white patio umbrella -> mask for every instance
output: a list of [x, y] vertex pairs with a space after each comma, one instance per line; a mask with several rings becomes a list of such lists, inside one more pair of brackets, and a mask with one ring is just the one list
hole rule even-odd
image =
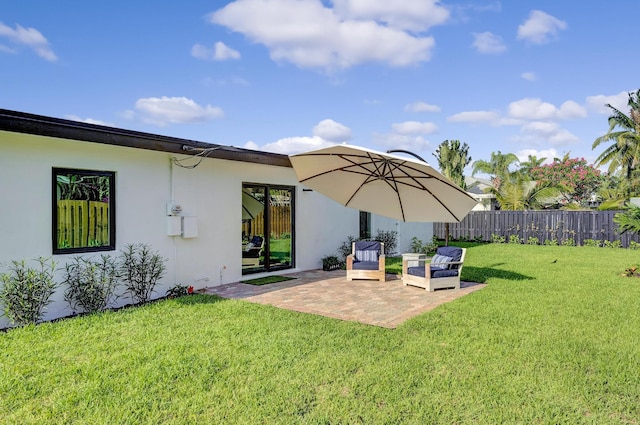
[[250, 220], [254, 219], [259, 213], [264, 211], [264, 204], [249, 193], [244, 190], [242, 192], [242, 220]]
[[392, 154], [379, 152], [352, 145], [343, 144], [290, 156], [291, 162], [300, 182], [346, 206], [407, 222], [460, 222], [477, 203], [471, 196], [425, 162]]

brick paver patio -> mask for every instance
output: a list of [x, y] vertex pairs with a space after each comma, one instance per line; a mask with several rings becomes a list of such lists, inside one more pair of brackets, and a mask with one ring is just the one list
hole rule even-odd
[[439, 290], [431, 292], [416, 287], [406, 286], [394, 275], [387, 275], [385, 283], [371, 280], [359, 280], [347, 281], [344, 270], [329, 271], [313, 270], [284, 275], [297, 279], [259, 286], [241, 283], [233, 283], [215, 287], [206, 288], [204, 292], [232, 299], [240, 299], [305, 313], [316, 314], [338, 319], [358, 322], [388, 328], [394, 328], [406, 320], [448, 302], [480, 289], [487, 285], [478, 283], [462, 282], [460, 290]]

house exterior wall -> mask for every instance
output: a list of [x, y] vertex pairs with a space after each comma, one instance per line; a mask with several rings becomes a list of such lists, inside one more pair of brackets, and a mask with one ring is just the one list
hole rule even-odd
[[[116, 250], [107, 253], [115, 255], [129, 243], [146, 243], [166, 258], [167, 270], [152, 298], [162, 297], [175, 284], [192, 285], [197, 288], [236, 282], [242, 279], [241, 237], [242, 183], [248, 183], [295, 186], [295, 267], [291, 272], [321, 268], [321, 258], [335, 253], [339, 245], [350, 235], [358, 235], [359, 211], [344, 207], [315, 191], [304, 191], [292, 168], [244, 162], [206, 158], [196, 168], [188, 169], [173, 165], [171, 159], [188, 157], [165, 152], [4, 131], [0, 132], [0, 234], [0, 272], [4, 272], [11, 261], [52, 256], [52, 167], [107, 171], [116, 172]], [[373, 215], [371, 229], [396, 230], [402, 235], [399, 251], [407, 253], [413, 233], [425, 241], [430, 239], [433, 233], [431, 224], [401, 223]], [[167, 235], [166, 204], [172, 200], [183, 206], [183, 215], [196, 217], [199, 235], [193, 239]], [[64, 288], [59, 288], [44, 316], [45, 321], [73, 313], [63, 299]], [[58, 267], [57, 280], [62, 281], [62, 268], [75, 254], [53, 255]], [[0, 317], [0, 329], [10, 325], [6, 317]], [[130, 303], [130, 298], [124, 297], [118, 300], [118, 306]], [[85, 257], [98, 256], [102, 253], [86, 253]], [[187, 166], [196, 161], [191, 159], [186, 161]]]

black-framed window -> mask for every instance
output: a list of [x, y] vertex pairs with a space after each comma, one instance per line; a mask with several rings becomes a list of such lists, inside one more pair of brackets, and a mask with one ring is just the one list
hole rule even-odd
[[52, 168], [52, 245], [54, 254], [78, 253], [115, 250], [115, 172], [107, 171], [86, 170], [63, 168]]

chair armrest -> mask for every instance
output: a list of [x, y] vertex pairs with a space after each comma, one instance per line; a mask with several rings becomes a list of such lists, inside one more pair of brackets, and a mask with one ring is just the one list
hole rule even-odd
[[349, 254], [346, 258], [346, 268], [347, 270], [352, 269], [352, 267], [354, 260], [354, 256], [353, 254]]
[[386, 256], [383, 254], [379, 256], [378, 259], [379, 270], [385, 270], [385, 266]]

